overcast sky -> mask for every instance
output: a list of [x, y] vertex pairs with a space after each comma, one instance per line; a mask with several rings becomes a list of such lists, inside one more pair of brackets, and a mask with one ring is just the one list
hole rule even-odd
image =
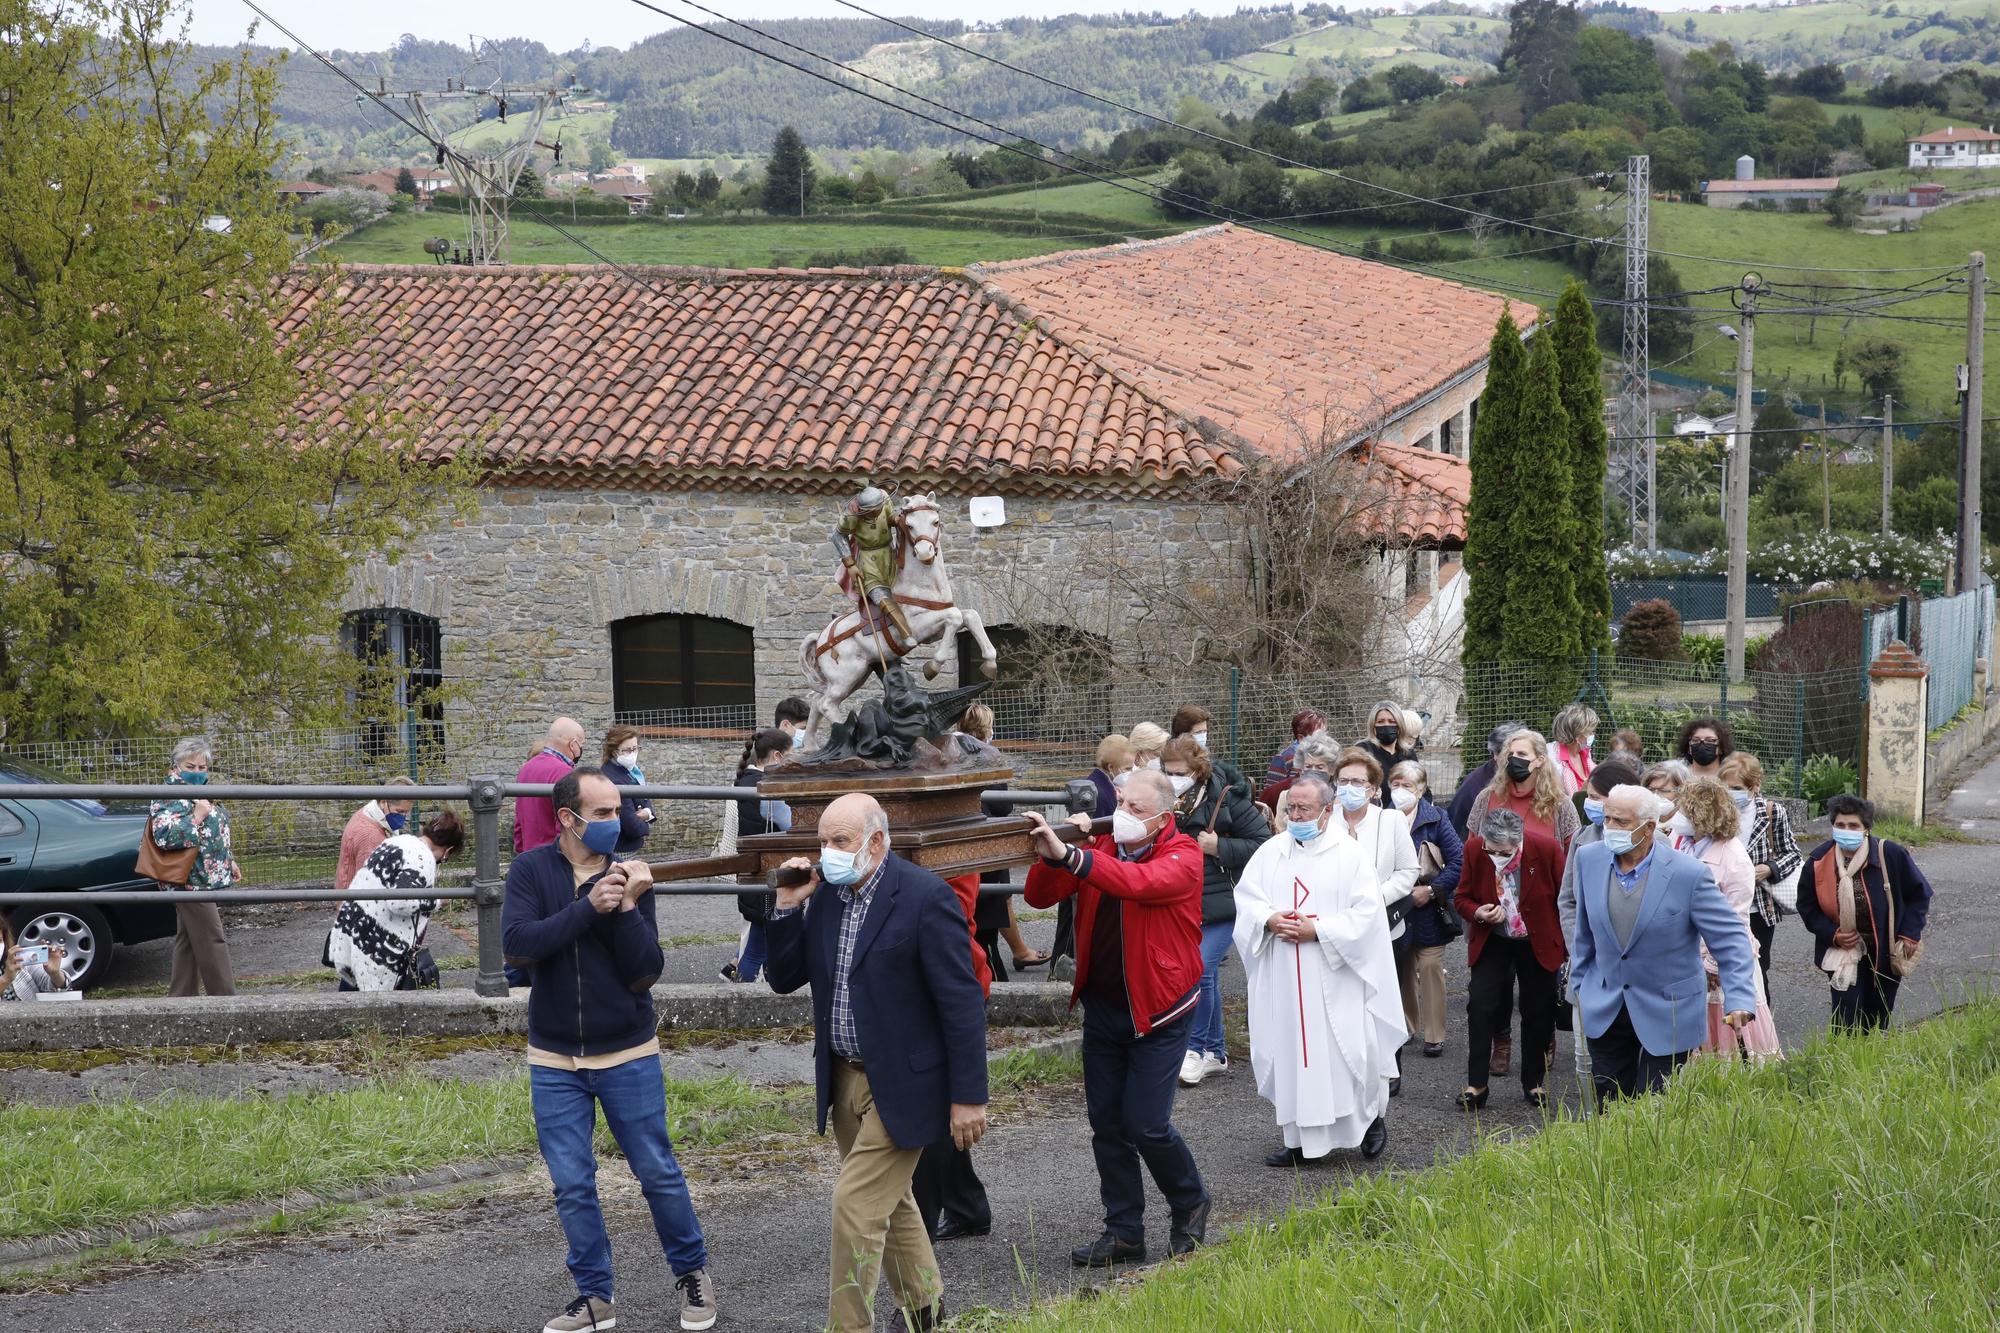
[[[628, 0], [582, 0], [554, 5], [544, 0], [482, 0], [476, 4], [413, 4], [408, 0], [259, 0], [260, 5], [311, 45], [370, 51], [392, 45], [406, 31], [422, 38], [466, 43], [469, 31], [484, 37], [520, 36], [540, 40], [553, 51], [568, 51], [587, 40], [596, 45], [626, 46], [674, 25]], [[922, 5], [856, 0], [881, 13], [988, 20], [1018, 16], [1159, 9], [1171, 13], [1229, 13], [1240, 7], [1241, 0], [1165, 0], [1158, 3], [1103, 3], [1098, 0], [932, 0]], [[223, 43], [240, 40], [254, 15], [238, 0], [193, 0], [193, 36], [199, 41]], [[831, 0], [735, 0], [730, 4], [713, 3], [712, 8], [744, 20], [813, 16], [859, 17]], [[1640, 0], [1654, 10], [1706, 7], [1703, 0]], [[279, 33], [266, 31], [259, 38], [269, 45], [289, 45]], [[672, 9], [671, 0], [658, 0], [662, 7]]]

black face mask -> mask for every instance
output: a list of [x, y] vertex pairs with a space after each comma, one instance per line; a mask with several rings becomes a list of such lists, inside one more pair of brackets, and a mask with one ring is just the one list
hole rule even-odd
[[1506, 771], [1509, 778], [1515, 783], [1525, 782], [1531, 775], [1532, 769], [1531, 760], [1518, 756], [1511, 756], [1506, 762]]
[[1387, 725], [1378, 725], [1375, 729], [1375, 736], [1379, 744], [1386, 749], [1393, 749], [1401, 736], [1398, 727]]
[[1705, 766], [1713, 763], [1718, 759], [1719, 747], [1717, 742], [1704, 740], [1691, 743], [1688, 753], [1690, 758], [1694, 763]]

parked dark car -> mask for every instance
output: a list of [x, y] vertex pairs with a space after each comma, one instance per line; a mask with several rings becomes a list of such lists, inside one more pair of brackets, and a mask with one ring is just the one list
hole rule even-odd
[[[116, 944], [134, 944], [173, 936], [177, 925], [168, 894], [134, 875], [139, 843], [147, 822], [147, 806], [136, 803], [109, 804], [91, 800], [0, 800], [0, 891], [51, 894], [50, 901], [6, 909], [20, 944], [61, 943], [67, 955], [73, 985], [86, 989], [103, 974]], [[20, 758], [0, 755], [0, 783], [59, 783], [72, 781], [66, 775]], [[109, 890], [158, 890], [160, 903], [131, 906], [90, 904], [90, 893]]]

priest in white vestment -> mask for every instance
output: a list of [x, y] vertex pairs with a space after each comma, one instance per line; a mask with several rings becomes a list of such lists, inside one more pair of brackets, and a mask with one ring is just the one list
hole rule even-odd
[[1248, 1011], [1252, 1066], [1259, 1094], [1273, 1104], [1285, 1145], [1265, 1159], [1272, 1166], [1300, 1165], [1358, 1145], [1366, 1158], [1379, 1157], [1387, 1144], [1386, 1112], [1397, 1053], [1407, 1038], [1387, 919], [1374, 864], [1358, 842], [1335, 827], [1334, 791], [1326, 775], [1309, 771], [1301, 774], [1288, 794], [1288, 825], [1256, 850], [1237, 883], [1234, 941], [1248, 973]]

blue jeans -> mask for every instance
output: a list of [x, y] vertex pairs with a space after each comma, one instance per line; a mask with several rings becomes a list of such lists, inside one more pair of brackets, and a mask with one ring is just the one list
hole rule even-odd
[[552, 1179], [558, 1213], [570, 1247], [567, 1262], [580, 1294], [610, 1300], [613, 1296], [611, 1248], [596, 1189], [596, 1162], [592, 1143], [598, 1106], [645, 1196], [664, 1253], [676, 1277], [706, 1267], [705, 1243], [681, 1168], [674, 1157], [668, 1133], [662, 1071], [657, 1054], [604, 1070], [566, 1071], [531, 1065], [531, 1095], [539, 1145]]
[[1220, 966], [1230, 950], [1233, 936], [1233, 922], [1207, 923], [1202, 928], [1201, 952], [1204, 968], [1200, 984], [1200, 995], [1194, 1014], [1188, 1049], [1226, 1059], [1226, 1048], [1218, 974]]
[[765, 927], [762, 923], [754, 922], [748, 924], [737, 962], [738, 979], [742, 982], [753, 982], [759, 977], [767, 958], [767, 947]]

